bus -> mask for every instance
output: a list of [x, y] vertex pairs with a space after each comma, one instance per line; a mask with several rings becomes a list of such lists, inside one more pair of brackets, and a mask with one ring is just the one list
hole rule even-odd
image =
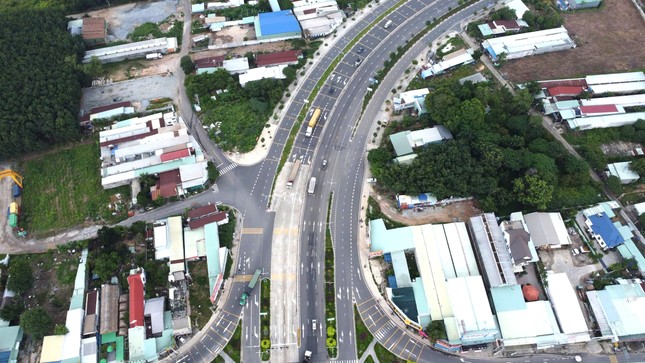
[[321, 110], [318, 108], [316, 108], [308, 124], [305, 135], [307, 137], [311, 137], [313, 133], [313, 130], [317, 123], [319, 116], [320, 118]]
[[308, 189], [308, 193], [309, 195], [313, 195], [315, 191], [316, 182], [316, 178], [314, 177], [313, 176], [310, 180]]

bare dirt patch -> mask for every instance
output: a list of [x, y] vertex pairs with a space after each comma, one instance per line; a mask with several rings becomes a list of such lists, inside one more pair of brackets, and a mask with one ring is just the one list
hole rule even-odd
[[216, 56], [224, 56], [239, 57], [244, 56], [248, 53], [268, 53], [294, 49], [289, 41], [280, 41], [271, 43], [253, 45], [228, 49], [207, 50], [198, 52], [193, 55], [193, 59], [197, 59]]
[[116, 82], [123, 81], [128, 79], [146, 77], [156, 75], [167, 75], [171, 72], [176, 71], [177, 66], [179, 63], [180, 56], [177, 52], [173, 54], [164, 55], [162, 59], [152, 60], [147, 60], [139, 59], [124, 61], [117, 64], [107, 65], [105, 66], [108, 70], [106, 78], [112, 79], [112, 82]]
[[256, 35], [255, 30], [253, 25], [242, 25], [238, 26], [225, 27], [221, 30], [211, 34], [212, 41], [212, 45], [221, 45], [229, 43], [240, 43], [247, 40], [256, 40]]
[[633, 156], [632, 152], [637, 148], [643, 148], [639, 143], [635, 143], [622, 141], [617, 141], [607, 144], [602, 144], [601, 149], [604, 154], [608, 156]]
[[601, 8], [568, 13], [564, 14], [564, 25], [577, 45], [575, 49], [529, 57], [510, 61], [502, 67], [502, 73], [513, 82], [521, 82], [582, 76], [590, 74], [599, 74], [641, 69], [645, 67], [645, 48], [642, 43], [645, 38], [645, 22], [641, 17], [630, 0], [603, 1]]
[[444, 206], [426, 207], [421, 211], [417, 211], [411, 209], [400, 211], [395, 206], [392, 201], [377, 195], [376, 199], [378, 202], [382, 213], [392, 220], [408, 225], [418, 225], [432, 223], [447, 223], [461, 221], [466, 221], [471, 217], [482, 213], [474, 200], [452, 203]]

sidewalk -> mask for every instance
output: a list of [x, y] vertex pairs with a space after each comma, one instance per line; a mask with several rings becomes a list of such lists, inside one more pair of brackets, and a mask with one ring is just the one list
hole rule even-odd
[[[306, 65], [302, 68], [298, 70], [298, 75], [304, 70], [306, 75], [296, 77], [295, 83], [288, 86], [281, 102], [285, 101], [282, 110], [279, 109], [280, 102], [275, 108], [273, 114], [278, 116], [278, 121], [271, 117], [267, 122], [268, 127], [264, 128], [254, 149], [247, 153], [239, 153], [227, 152], [223, 154], [232, 162], [238, 165], [247, 166], [252, 166], [262, 161], [267, 155], [270, 149], [273, 138], [291, 104], [301, 88], [304, 80], [308, 78], [318, 63], [327, 53], [343, 36], [352, 27], [380, 5], [369, 7], [357, 11], [352, 18], [346, 18], [344, 22], [336, 29], [335, 33], [319, 40], [324, 41], [312, 59], [309, 59]], [[394, 0], [380, 1], [383, 4]], [[286, 93], [290, 93], [291, 97], [286, 97]], [[313, 61], [313, 65], [308, 63]]]

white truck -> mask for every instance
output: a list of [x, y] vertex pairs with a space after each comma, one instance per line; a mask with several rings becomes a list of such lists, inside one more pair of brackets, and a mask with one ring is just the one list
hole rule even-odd
[[[316, 181], [316, 177], [311, 177], [308, 188], [308, 193], [309, 195], [313, 195], [315, 191]], [[314, 322], [314, 327], [315, 325], [315, 320]], [[314, 329], [315, 331], [315, 328]]]
[[151, 60], [160, 59], [163, 57], [162, 53], [156, 52], [154, 53], [146, 54], [146, 56], [145, 56], [147, 60]]

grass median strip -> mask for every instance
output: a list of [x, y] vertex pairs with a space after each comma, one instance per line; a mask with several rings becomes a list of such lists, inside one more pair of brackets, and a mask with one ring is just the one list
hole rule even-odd
[[329, 226], [333, 196], [333, 192], [329, 197], [328, 204], [325, 243], [325, 315], [327, 323], [326, 337], [326, 342], [329, 358], [335, 358], [337, 355], [336, 318], [335, 309], [335, 293], [334, 264], [334, 253], [330, 229]]
[[261, 335], [260, 339], [261, 357], [262, 361], [270, 361], [270, 350], [271, 348], [270, 333], [270, 281], [268, 278], [261, 280], [261, 286], [260, 317]]

